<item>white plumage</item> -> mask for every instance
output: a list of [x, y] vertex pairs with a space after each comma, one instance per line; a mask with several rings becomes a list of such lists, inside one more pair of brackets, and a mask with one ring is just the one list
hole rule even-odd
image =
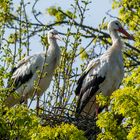
[[124, 75], [124, 70], [122, 52], [123, 44], [117, 32], [118, 31], [126, 35], [129, 39], [133, 39], [133, 37], [128, 34], [122, 27], [122, 26], [119, 21], [115, 20], [116, 21], [113, 21], [108, 24], [108, 28], [113, 44], [104, 54], [95, 60], [92, 60], [83, 74], [82, 74], [77, 83], [76, 94], [77, 95], [79, 96], [78, 101], [76, 112], [84, 116], [88, 115], [90, 116], [94, 116], [97, 112], [96, 108], [97, 108], [96, 100], [95, 96], [99, 93], [102, 92], [104, 96], [109, 96], [113, 93], [112, 92], [119, 88], [120, 85]]
[[[38, 89], [36, 94], [40, 96], [42, 95], [49, 86], [50, 83], [52, 79], [53, 74], [55, 69], [59, 63], [60, 57], [60, 50], [58, 45], [56, 41], [58, 39], [60, 39], [56, 30], [53, 29], [48, 32], [48, 38], [49, 46], [47, 51], [27, 57], [20, 61], [17, 65], [13, 70], [12, 73], [12, 77], [13, 85], [12, 83], [13, 89], [12, 87], [12, 92], [15, 91], [18, 93], [19, 97], [15, 97], [11, 92], [10, 94], [6, 100], [5, 102], [8, 107], [11, 107], [18, 103], [25, 101], [29, 98], [32, 97], [35, 90], [35, 81], [37, 86], [37, 82], [38, 84]], [[43, 75], [40, 80], [38, 79], [40, 78], [39, 73], [43, 73], [41, 74]]]

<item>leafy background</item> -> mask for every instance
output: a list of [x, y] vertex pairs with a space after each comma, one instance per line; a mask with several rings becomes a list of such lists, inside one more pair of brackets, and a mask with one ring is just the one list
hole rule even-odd
[[[107, 31], [107, 21], [104, 17], [97, 28], [87, 25], [85, 21], [87, 20], [89, 11], [95, 12], [90, 5], [95, 3], [88, 0], [84, 1], [80, 0], [75, 0], [70, 3], [70, 9], [66, 10], [61, 7], [56, 5], [52, 6], [46, 6], [46, 14], [39, 12], [37, 7], [40, 0], [36, 0], [32, 2], [21, 0], [16, 5], [13, 0], [1, 0], [0, 3], [0, 69], [0, 116], [0, 135], [1, 139], [43, 139], [73, 139], [77, 140], [88, 139], [139, 139], [140, 137], [139, 103], [140, 97], [140, 70], [139, 66], [140, 62], [140, 12], [139, 1], [135, 0], [112, 0], [112, 9], [116, 9], [120, 12], [117, 18], [110, 14], [106, 15], [114, 19], [118, 18], [126, 29], [133, 34], [135, 38], [135, 42], [129, 41], [122, 36], [126, 46], [124, 50], [125, 77], [119, 90], [114, 92], [110, 99], [106, 99], [106, 97], [99, 96], [98, 99], [101, 105], [108, 103], [110, 109], [99, 114], [96, 124], [101, 129], [95, 134], [95, 124], [94, 122], [90, 128], [91, 135], [86, 135], [89, 128], [87, 124], [86, 126], [74, 119], [76, 104], [76, 99], [74, 92], [76, 85], [76, 81], [91, 59], [95, 58], [102, 54], [111, 44], [111, 39]], [[46, 32], [52, 28], [62, 28], [65, 30], [60, 30], [60, 33], [63, 38], [63, 43], [60, 43], [61, 53], [61, 62], [55, 73], [50, 87], [40, 100], [40, 110], [39, 115], [36, 115], [36, 111], [34, 107], [36, 103], [36, 98], [28, 102], [32, 105], [27, 107], [20, 105], [9, 109], [4, 106], [4, 99], [5, 99], [9, 89], [6, 88], [7, 82], [10, 78], [10, 70], [16, 63], [24, 57], [30, 55], [32, 51], [31, 46], [34, 39], [38, 39], [44, 51], [48, 45], [46, 37]], [[43, 19], [39, 17], [50, 17], [46, 24]], [[34, 20], [31, 19], [27, 11], [34, 17]], [[86, 46], [84, 41], [84, 40], [86, 40]]]

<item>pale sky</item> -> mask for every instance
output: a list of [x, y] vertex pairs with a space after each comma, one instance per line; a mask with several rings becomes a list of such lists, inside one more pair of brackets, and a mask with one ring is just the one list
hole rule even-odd
[[[87, 18], [87, 24], [91, 25], [96, 26], [102, 21], [103, 17], [107, 16], [106, 13], [107, 11], [111, 9], [112, 1], [113, 0], [91, 0], [92, 2], [89, 7], [89, 9], [90, 9], [88, 14], [86, 18]], [[38, 7], [35, 7], [39, 10], [43, 12], [41, 13], [45, 13], [45, 11], [44, 11], [47, 7], [52, 6], [59, 6], [63, 8], [61, 9], [67, 10], [71, 9], [71, 8], [70, 4], [75, 0], [48, 0], [44, 2], [44, 0], [40, 0], [38, 3]], [[116, 16], [117, 14], [117, 10], [112, 10], [111, 13], [112, 15]], [[109, 17], [108, 19], [110, 19]]]
[[[117, 10], [112, 10], [111, 9], [112, 1], [113, 0], [92, 0], [92, 2], [89, 6], [88, 8], [91, 9], [86, 13], [88, 13], [85, 19], [85, 23], [83, 24], [92, 26], [96, 28], [101, 23], [103, 18], [106, 17], [107, 17], [107, 21], [111, 20], [111, 18], [105, 13], [109, 10], [111, 10], [111, 12], [109, 13], [114, 16], [117, 16], [118, 12]], [[40, 17], [40, 19], [44, 24], [49, 21], [53, 21], [53, 18], [46, 14], [46, 8], [50, 7], [51, 6], [58, 6], [62, 7], [62, 9], [66, 10], [70, 10], [71, 8], [71, 3], [75, 0], [40, 0], [36, 6], [36, 9], [37, 11], [41, 11], [42, 14], [46, 16], [44, 16]], [[40, 50], [40, 48], [34, 46], [39, 46], [41, 45], [38, 37], [34, 37], [32, 42], [30, 45], [30, 46], [32, 50], [31, 54], [35, 52], [39, 52]], [[56, 29], [63, 32], [63, 28], [61, 26], [59, 27], [55, 27], [55, 29]], [[32, 8], [28, 7], [27, 11], [31, 11], [31, 9]], [[36, 43], [34, 40], [37, 40]], [[28, 1], [30, 0], [26, 0]], [[34, 2], [33, 0], [32, 2]]]

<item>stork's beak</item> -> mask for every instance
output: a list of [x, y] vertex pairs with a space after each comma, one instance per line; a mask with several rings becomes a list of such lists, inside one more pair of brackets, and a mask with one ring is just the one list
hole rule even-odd
[[118, 31], [122, 33], [126, 36], [129, 38], [127, 39], [134, 40], [135, 40], [133, 36], [131, 35], [125, 30], [121, 27], [121, 28], [118, 29]]
[[62, 41], [62, 39], [58, 34], [54, 36], [56, 37], [55, 38], [61, 41]]

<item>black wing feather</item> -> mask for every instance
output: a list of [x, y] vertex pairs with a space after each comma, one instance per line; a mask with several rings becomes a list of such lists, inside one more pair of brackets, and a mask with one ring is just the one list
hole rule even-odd
[[99, 65], [100, 60], [98, 59], [92, 64], [94, 65], [91, 65], [89, 69], [82, 74], [77, 82], [77, 87], [75, 91], [75, 94], [78, 95], [80, 94], [80, 91], [82, 87], [83, 82], [85, 78], [91, 69], [97, 65], [98, 63]]
[[[31, 79], [33, 75], [33, 73], [30, 69], [30, 72], [27, 74], [21, 75], [18, 77], [14, 79], [9, 78], [8, 83], [7, 81], [8, 85], [7, 83], [7, 88], [10, 88], [12, 86], [13, 87], [11, 91], [12, 92], [13, 92], [17, 89], [23, 84], [28, 81], [30, 80], [28, 79]], [[10, 72], [11, 74], [12, 75], [13, 75], [15, 71], [21, 67], [23, 66], [21, 65], [23, 65], [29, 61], [30, 61], [30, 59], [34, 56], [29, 56], [20, 61], [16, 67], [12, 68]]]
[[85, 73], [83, 73], [80, 78], [79, 78], [77, 82], [77, 86], [75, 92], [76, 95], [79, 95], [80, 93], [80, 92], [82, 85], [83, 81], [87, 74], [87, 72]]
[[[100, 77], [102, 76], [98, 77], [98, 75], [95, 75], [93, 79], [90, 81], [83, 87], [82, 88], [80, 91], [80, 95], [77, 106], [76, 113], [79, 114], [80, 114], [86, 105], [89, 101], [95, 94], [98, 90], [99, 89], [99, 85], [105, 80], [105, 77]], [[83, 96], [84, 94], [85, 96], [85, 97], [83, 101], [81, 101], [81, 100]]]
[[20, 76], [13, 81], [11, 78], [9, 82], [8, 80], [8, 84], [7, 88], [8, 88], [12, 87], [10, 91], [11, 93], [15, 91], [17, 89], [23, 84], [26, 82], [27, 82], [31, 79], [33, 75], [32, 71], [31, 70], [29, 74], [27, 74]]
[[32, 78], [33, 74], [33, 72], [31, 70], [30, 73], [20, 76], [14, 81], [14, 85], [15, 89], [19, 88], [20, 86], [26, 82], [27, 82]]

